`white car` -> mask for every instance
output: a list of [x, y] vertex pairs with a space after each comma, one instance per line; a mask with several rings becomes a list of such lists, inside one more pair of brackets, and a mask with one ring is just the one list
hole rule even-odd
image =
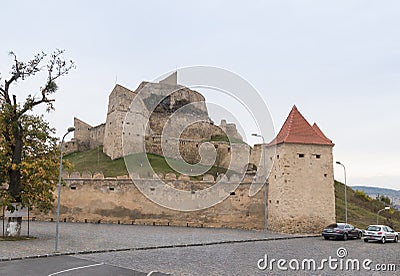
[[381, 241], [379, 242], [384, 243], [387, 241], [398, 242], [399, 234], [400, 233], [396, 232], [388, 226], [384, 225], [371, 225], [367, 227], [367, 228], [364, 232], [364, 242], [373, 241]]

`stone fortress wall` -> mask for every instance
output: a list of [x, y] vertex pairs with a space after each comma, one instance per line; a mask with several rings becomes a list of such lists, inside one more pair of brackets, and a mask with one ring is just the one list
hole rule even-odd
[[[235, 191], [230, 194], [228, 198], [212, 207], [202, 210], [190, 212], [184, 212], [172, 210], [159, 206], [148, 199], [139, 191], [128, 176], [123, 176], [115, 178], [106, 178], [100, 173], [92, 174], [88, 172], [83, 173], [75, 172], [69, 175], [64, 173], [63, 178], [65, 183], [61, 191], [61, 221], [76, 222], [136, 224], [180, 226], [237, 228], [248, 229], [262, 229], [263, 225], [263, 200], [262, 193], [258, 193], [255, 197], [249, 197], [248, 192], [252, 177], [251, 175], [244, 179]], [[196, 197], [196, 191], [209, 187], [215, 184], [214, 176], [205, 175], [202, 181], [189, 181], [189, 177], [181, 175], [178, 179], [172, 174], [154, 176], [160, 177], [169, 185], [179, 188], [192, 190], [192, 194]], [[32, 213], [37, 219], [46, 220], [54, 220], [56, 215], [54, 211], [48, 214]], [[145, 179], [151, 188], [153, 179]]]
[[[199, 161], [199, 148], [203, 142], [210, 142], [217, 151], [215, 166], [229, 167], [232, 152], [236, 147], [250, 150], [249, 168], [256, 172], [259, 183], [264, 171], [263, 153], [267, 162], [267, 171], [271, 170], [267, 183], [268, 224], [270, 230], [289, 233], [319, 232], [327, 224], [335, 222], [335, 200], [334, 191], [332, 143], [315, 124], [311, 126], [294, 106], [277, 137], [270, 144], [256, 145], [251, 149], [246, 143], [230, 143], [223, 141], [210, 141], [214, 135], [226, 135], [237, 140], [243, 140], [233, 124], [229, 124], [222, 120], [220, 126], [216, 126], [208, 116], [203, 96], [197, 92], [176, 84], [176, 74], [158, 83], [150, 83], [142, 82], [134, 92], [117, 84], [109, 97], [109, 103], [106, 123], [93, 127], [76, 118], [74, 120], [75, 129], [74, 139], [65, 145], [66, 152], [80, 151], [103, 146], [103, 152], [113, 159], [122, 157], [122, 141], [123, 131], [131, 131], [132, 137], [145, 133], [145, 147], [147, 152], [164, 155], [161, 149], [162, 138], [161, 133], [172, 113], [189, 102], [201, 102], [195, 108], [178, 118], [178, 123], [186, 124], [189, 116], [197, 116], [203, 120], [188, 126], [178, 137], [179, 153], [188, 162], [195, 163]], [[176, 224], [183, 225], [187, 223], [213, 227], [234, 227], [252, 229], [262, 229], [264, 216], [263, 201], [263, 188], [255, 196], [249, 197], [250, 184], [254, 174], [247, 174], [237, 189], [227, 199], [213, 207], [201, 211], [191, 212], [178, 212], [164, 208], [152, 202], [139, 192], [128, 176], [104, 179], [101, 173], [93, 175], [89, 173], [64, 175], [66, 185], [62, 191], [63, 205], [62, 216], [67, 220], [75, 221], [92, 220], [166, 224]], [[132, 100], [145, 86], [152, 92], [170, 89], [177, 90], [158, 105], [150, 117], [150, 122], [146, 129], [139, 129], [134, 126], [135, 120], [139, 120], [146, 115], [146, 110], [125, 122], [129, 127], [124, 129], [124, 120]], [[200, 190], [216, 183], [214, 178], [208, 174], [202, 181], [189, 181], [189, 177], [181, 176], [178, 180], [173, 173], [161, 177], [170, 185], [182, 188], [193, 187]], [[153, 101], [158, 99], [150, 97], [144, 100]], [[147, 102], [140, 103], [145, 107]], [[151, 180], [146, 180], [151, 185]]]

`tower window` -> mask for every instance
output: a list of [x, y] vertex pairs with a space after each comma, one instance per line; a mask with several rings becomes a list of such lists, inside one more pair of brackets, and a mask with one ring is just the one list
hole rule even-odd
[[277, 155], [277, 159], [279, 159], [279, 155]]
[[300, 158], [304, 158], [304, 154], [303, 153], [299, 153], [298, 156]]
[[320, 159], [321, 157], [321, 155], [320, 154], [316, 154], [316, 159]]

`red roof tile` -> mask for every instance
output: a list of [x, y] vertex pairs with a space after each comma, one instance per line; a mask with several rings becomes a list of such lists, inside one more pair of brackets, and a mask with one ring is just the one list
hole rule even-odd
[[312, 126], [312, 127], [317, 134], [321, 137], [327, 141], [327, 142], [332, 144], [332, 140], [331, 140], [324, 135], [324, 134], [316, 123], [315, 122]]
[[334, 145], [331, 140], [326, 137], [322, 132], [317, 125], [311, 126], [294, 105], [291, 111], [281, 129], [275, 139], [271, 141], [268, 145], [269, 146], [285, 143], [308, 144], [324, 145], [328, 145], [332, 146]]

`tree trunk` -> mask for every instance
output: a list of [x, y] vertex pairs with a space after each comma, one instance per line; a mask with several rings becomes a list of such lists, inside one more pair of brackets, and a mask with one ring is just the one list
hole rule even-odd
[[21, 232], [22, 218], [23, 217], [9, 217], [8, 220], [6, 228], [6, 236], [9, 237], [19, 237]]
[[[12, 165], [9, 171], [10, 182], [9, 187], [9, 191], [15, 202], [21, 202], [21, 193], [22, 189], [21, 182], [21, 175], [20, 168], [18, 167], [21, 163], [22, 159], [23, 144], [22, 135], [22, 129], [17, 120], [13, 129], [14, 141], [14, 145], [10, 148], [12, 148]], [[12, 166], [16, 165], [16, 167]]]
[[[12, 165], [9, 171], [10, 182], [9, 186], [9, 190], [10, 194], [15, 202], [21, 202], [21, 193], [22, 189], [21, 180], [21, 172], [19, 166], [21, 164], [22, 158], [23, 143], [22, 136], [22, 127], [16, 122], [14, 123], [18, 124], [14, 127], [14, 135], [15, 143], [12, 147], [13, 152], [12, 157]], [[19, 237], [21, 232], [22, 217], [10, 217], [8, 220], [6, 230], [6, 237]], [[17, 167], [13, 167], [14, 164]]]

